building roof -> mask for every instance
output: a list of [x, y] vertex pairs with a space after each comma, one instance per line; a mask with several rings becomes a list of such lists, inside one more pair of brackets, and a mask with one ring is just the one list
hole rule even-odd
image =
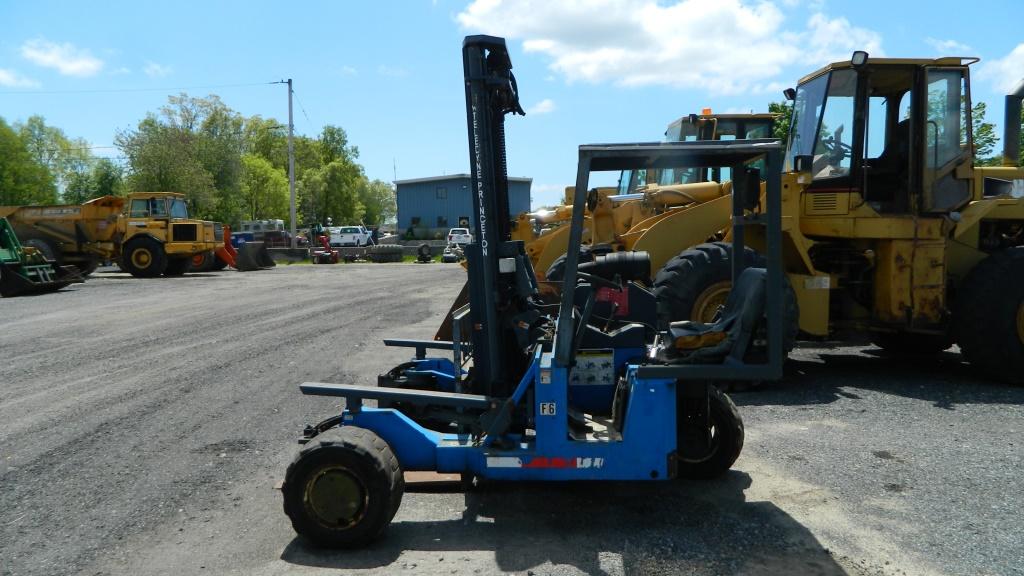
[[[394, 181], [394, 185], [422, 183], [461, 179], [470, 179], [472, 175], [463, 173], [461, 174], [454, 174], [442, 176], [429, 177], [413, 179], [399, 180]], [[508, 181], [525, 182], [532, 182], [532, 178], [518, 177], [508, 177]]]

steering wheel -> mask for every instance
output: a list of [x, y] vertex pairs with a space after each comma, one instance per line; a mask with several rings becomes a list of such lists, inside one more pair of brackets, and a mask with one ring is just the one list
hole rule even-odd
[[841, 141], [834, 137], [822, 138], [821, 142], [828, 160], [828, 165], [837, 166], [847, 157], [852, 157], [852, 146]]

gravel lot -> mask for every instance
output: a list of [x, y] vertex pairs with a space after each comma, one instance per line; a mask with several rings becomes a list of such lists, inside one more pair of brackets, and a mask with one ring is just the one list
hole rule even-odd
[[953, 352], [934, 360], [902, 361], [886, 358], [870, 347], [801, 348], [788, 365], [786, 382], [733, 395], [746, 422], [747, 444], [733, 471], [722, 481], [637, 484], [494, 485], [466, 494], [450, 483], [411, 484], [387, 539], [368, 550], [340, 554], [310, 549], [294, 536], [275, 488], [294, 452], [301, 427], [338, 409], [332, 399], [301, 396], [296, 386], [306, 379], [374, 385], [376, 374], [405, 359], [409, 351], [382, 347], [382, 336], [428, 338], [460, 287], [465, 273], [451, 265], [283, 266], [263, 272], [194, 274], [172, 279], [137, 280], [120, 273], [100, 273], [88, 282], [55, 294], [0, 300], [0, 574], [282, 574], [489, 574], [503, 572], [530, 574], [1024, 574], [1023, 389], [980, 382]]

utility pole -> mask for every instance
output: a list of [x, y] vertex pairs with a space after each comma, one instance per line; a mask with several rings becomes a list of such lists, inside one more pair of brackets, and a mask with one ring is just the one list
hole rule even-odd
[[297, 248], [296, 211], [295, 170], [294, 163], [294, 150], [293, 133], [294, 129], [293, 114], [293, 101], [292, 78], [287, 79], [288, 91], [288, 139], [289, 173], [290, 213], [290, 229], [291, 249]]

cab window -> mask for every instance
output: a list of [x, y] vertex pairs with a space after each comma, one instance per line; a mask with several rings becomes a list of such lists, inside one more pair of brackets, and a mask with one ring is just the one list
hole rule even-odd
[[149, 216], [149, 201], [145, 199], [132, 199], [129, 216], [133, 218], [145, 218]]
[[167, 217], [167, 204], [165, 198], [154, 198], [150, 200], [150, 212], [151, 216], [156, 218]]
[[173, 199], [171, 203], [171, 218], [182, 219], [187, 219], [188, 215], [187, 208], [184, 199]]

